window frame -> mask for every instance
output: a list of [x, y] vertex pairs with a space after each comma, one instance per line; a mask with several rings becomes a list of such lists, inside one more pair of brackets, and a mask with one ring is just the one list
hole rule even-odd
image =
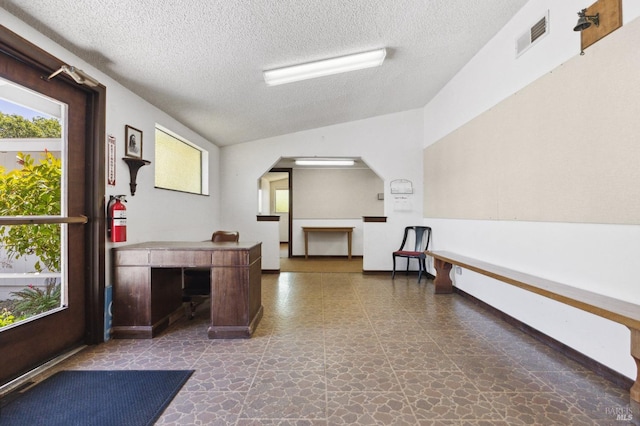
[[188, 194], [209, 196], [209, 152], [203, 148], [185, 138], [162, 125], [156, 123], [154, 131], [154, 155], [157, 153], [156, 132], [159, 131], [184, 144], [200, 153], [200, 192], [188, 191], [180, 189], [158, 186], [156, 178], [158, 173], [163, 171], [157, 169], [161, 165], [156, 160], [154, 170], [155, 174], [154, 179], [154, 188], [179, 192]]
[[[275, 188], [274, 191], [274, 212], [280, 214], [290, 213], [289, 212], [289, 202], [290, 192], [288, 188]], [[286, 205], [286, 210], [284, 211], [279, 210], [278, 207], [280, 203], [278, 201], [278, 192], [282, 192], [287, 194]]]

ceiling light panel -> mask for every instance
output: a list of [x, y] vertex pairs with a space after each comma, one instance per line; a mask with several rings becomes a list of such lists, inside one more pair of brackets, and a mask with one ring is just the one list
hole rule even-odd
[[263, 71], [264, 80], [267, 85], [271, 86], [326, 76], [368, 68], [379, 66], [382, 64], [386, 56], [386, 48], [339, 57], [281, 68], [271, 70]]
[[295, 161], [295, 165], [304, 166], [354, 166], [354, 160], [346, 159], [299, 159]]

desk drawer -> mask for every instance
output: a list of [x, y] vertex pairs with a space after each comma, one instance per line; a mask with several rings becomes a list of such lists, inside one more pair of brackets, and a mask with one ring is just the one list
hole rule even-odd
[[114, 262], [116, 266], [145, 266], [149, 264], [149, 250], [125, 250], [119, 251], [115, 250], [114, 253]]
[[151, 266], [162, 267], [169, 267], [173, 266], [182, 267], [210, 267], [212, 260], [212, 253], [209, 251], [170, 250], [172, 251], [151, 251], [150, 256], [150, 262]]
[[246, 250], [230, 250], [226, 251], [217, 251], [213, 252], [213, 264], [218, 267], [221, 266], [245, 266], [249, 265], [249, 252]]

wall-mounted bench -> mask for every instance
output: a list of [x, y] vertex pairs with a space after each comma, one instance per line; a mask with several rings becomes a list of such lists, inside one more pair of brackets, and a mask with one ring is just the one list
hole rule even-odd
[[631, 399], [640, 403], [640, 306], [635, 304], [577, 288], [485, 262], [446, 251], [425, 251], [427, 255], [434, 258], [434, 266], [436, 270], [436, 277], [434, 281], [436, 294], [451, 293], [453, 289], [450, 273], [453, 264], [461, 267], [560, 302], [621, 324], [627, 326], [631, 332], [631, 354], [637, 366], [637, 377], [630, 391]]

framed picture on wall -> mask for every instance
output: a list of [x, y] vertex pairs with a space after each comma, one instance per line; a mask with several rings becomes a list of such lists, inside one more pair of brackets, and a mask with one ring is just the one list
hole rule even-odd
[[142, 137], [143, 135], [142, 131], [132, 127], [126, 124], [125, 129], [125, 155], [128, 157], [142, 159], [142, 153], [143, 141]]

